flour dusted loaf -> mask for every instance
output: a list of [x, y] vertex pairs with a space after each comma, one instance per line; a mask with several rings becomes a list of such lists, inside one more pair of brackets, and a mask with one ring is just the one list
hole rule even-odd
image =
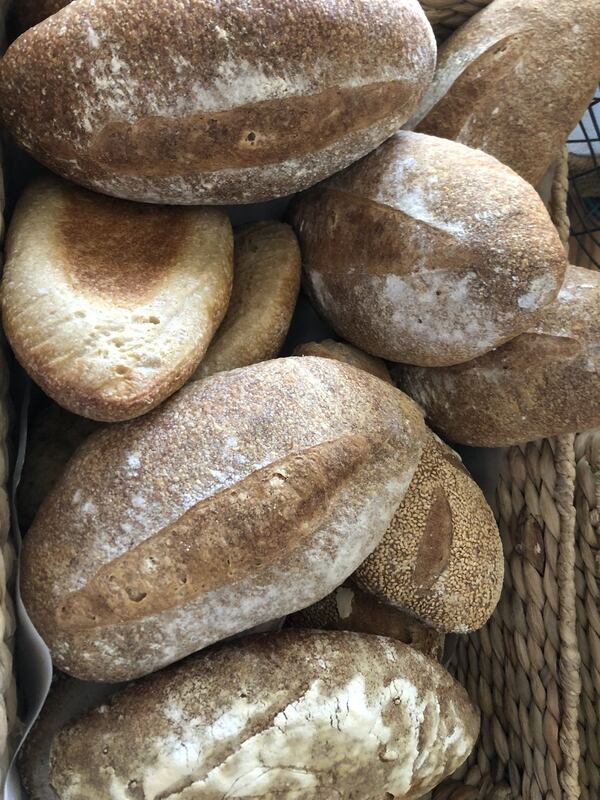
[[71, 2], [71, 0], [15, 0], [12, 5], [11, 10], [11, 16], [17, 35], [32, 27], [58, 11]]
[[405, 643], [432, 658], [439, 660], [443, 654], [444, 635], [430, 627], [425, 625], [396, 606], [380, 601], [372, 594], [363, 590], [349, 581], [329, 595], [311, 606], [289, 616], [286, 621], [286, 626], [293, 628], [349, 631], [390, 637]]
[[300, 286], [300, 252], [295, 234], [289, 226], [278, 222], [260, 222], [243, 226], [235, 231], [234, 277], [232, 293], [226, 315], [192, 379], [199, 379], [215, 373], [249, 365], [275, 357], [281, 349], [290, 325]]
[[434, 80], [409, 125], [422, 132], [448, 138], [488, 152], [512, 168], [528, 181], [535, 184], [540, 180], [579, 120], [593, 96], [600, 74], [600, 3], [596, 0], [495, 0], [455, 32], [441, 47]]
[[556, 297], [566, 268], [565, 252], [540, 197], [522, 178], [490, 156], [456, 143], [407, 131], [399, 133], [359, 163], [303, 195], [290, 213], [300, 241], [308, 289], [319, 311], [339, 335], [372, 354], [397, 362], [432, 366], [453, 364], [469, 360], [516, 336], [539, 318], [541, 310]]
[[0, 106], [4, 123], [20, 145], [50, 168], [92, 189], [128, 199], [175, 204], [255, 202], [294, 193], [350, 164], [385, 140], [411, 116], [433, 75], [436, 49], [432, 31], [417, 0], [246, 0], [86, 0], [78, 0], [18, 38], [0, 64]]
[[293, 354], [303, 356], [312, 356], [330, 358], [343, 362], [364, 370], [388, 382], [392, 382], [388, 368], [381, 359], [375, 358], [348, 344], [331, 340], [325, 340], [318, 342], [310, 342], [297, 346]]
[[500, 447], [600, 426], [600, 316], [600, 273], [570, 265], [558, 298], [546, 311], [542, 320], [526, 332], [500, 348], [468, 363], [445, 369], [395, 368], [395, 376], [401, 388], [414, 398], [426, 412], [431, 425], [449, 439], [463, 444], [486, 447]]
[[407, 800], [424, 795], [465, 760], [474, 744], [479, 729], [478, 715], [464, 690], [437, 663], [392, 639], [349, 633], [288, 631], [280, 634], [247, 638], [200, 655], [139, 682], [63, 729], [53, 741], [49, 782], [59, 800], [104, 800], [108, 797], [157, 798], [302, 798], [306, 800], [380, 800], [384, 796]]
[[59, 668], [78, 678], [113, 682], [143, 675], [223, 638], [312, 604], [341, 584], [378, 544], [409, 484], [420, 456], [425, 430], [420, 410], [398, 390], [367, 374], [330, 360], [306, 357], [273, 360], [191, 383], [153, 413], [133, 422], [103, 429], [84, 443], [41, 508], [24, 542], [20, 584], [25, 604]]
[[233, 233], [224, 209], [155, 207], [107, 198], [50, 177], [34, 182], [21, 197], [9, 230], [2, 290], [3, 326], [18, 360], [37, 384], [60, 405], [75, 413], [101, 421], [113, 421], [132, 418], [149, 411], [184, 384], [200, 362], [227, 309], [231, 291], [233, 267]]
[[493, 514], [480, 489], [466, 470], [457, 454], [434, 435], [429, 432], [419, 464], [408, 490], [380, 544], [357, 570], [353, 577], [362, 587], [386, 602], [395, 604], [438, 631], [464, 633], [481, 628], [492, 614], [499, 600], [504, 576], [504, 561], [500, 536]]

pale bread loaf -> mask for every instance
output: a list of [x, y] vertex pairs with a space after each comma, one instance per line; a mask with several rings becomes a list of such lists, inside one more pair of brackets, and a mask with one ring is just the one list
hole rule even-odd
[[54, 741], [50, 779], [58, 800], [104, 800], [108, 797], [190, 799], [194, 798], [247, 798], [321, 800], [379, 800], [384, 796], [407, 800], [423, 796], [464, 761], [474, 745], [479, 729], [478, 715], [464, 690], [438, 664], [399, 642], [382, 637], [336, 632], [287, 631], [279, 634], [253, 637], [210, 651], [137, 683], [61, 731]]
[[289, 226], [278, 222], [261, 222], [243, 226], [235, 231], [233, 290], [226, 315], [192, 379], [199, 379], [219, 372], [237, 368], [273, 358], [279, 353], [290, 325], [300, 286], [300, 251], [294, 232]]
[[593, 97], [600, 75], [600, 3], [596, 0], [495, 0], [455, 32], [440, 48], [436, 74], [416, 113], [407, 125], [425, 133], [452, 139], [487, 152], [509, 166], [532, 184], [537, 184], [557, 155]]
[[385, 140], [411, 116], [433, 75], [436, 49], [432, 30], [416, 0], [227, 0], [79, 0], [18, 37], [0, 64], [0, 106], [5, 125], [23, 148], [55, 171], [90, 188], [127, 199], [181, 204], [254, 202], [291, 194], [350, 164]]
[[136, 421], [98, 431], [81, 446], [40, 510], [26, 538], [22, 555], [21, 592], [30, 616], [50, 648], [56, 666], [79, 678], [114, 682], [146, 674], [225, 637], [309, 605], [339, 586], [378, 544], [410, 482], [420, 456], [425, 430], [420, 410], [398, 390], [366, 373], [331, 360], [305, 357], [273, 360], [191, 383], [154, 412]]
[[201, 360], [226, 311], [231, 291], [233, 263], [233, 234], [227, 214], [222, 209], [154, 207], [105, 198], [48, 176], [31, 184], [20, 199], [8, 232], [2, 294], [4, 328], [17, 358], [36, 383], [59, 404], [77, 414], [99, 420], [112, 421], [132, 418], [152, 409], [186, 382]]
[[571, 432], [583, 431], [600, 426], [600, 273], [570, 265], [563, 286], [556, 302], [549, 306], [540, 322], [502, 347], [468, 363], [448, 368], [431, 369], [408, 367], [395, 369], [395, 376], [400, 386], [423, 407], [432, 426], [452, 441], [474, 446], [500, 447]]
[[392, 382], [388, 368], [382, 360], [371, 356], [348, 344], [328, 339], [318, 342], [309, 342], [296, 347], [293, 355], [323, 357], [338, 360], [364, 370], [387, 382]]
[[453, 142], [406, 131], [401, 132], [357, 164], [300, 197], [290, 215], [300, 240], [307, 286], [318, 310], [341, 337], [372, 354], [397, 362], [434, 366], [463, 362], [502, 344], [530, 326], [558, 293], [567, 263], [563, 246], [543, 204], [534, 189], [511, 170], [488, 155]]

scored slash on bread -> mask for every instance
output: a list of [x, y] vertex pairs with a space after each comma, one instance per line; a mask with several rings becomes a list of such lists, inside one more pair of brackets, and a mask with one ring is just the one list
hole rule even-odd
[[48, 176], [31, 184], [19, 201], [8, 232], [2, 298], [3, 320], [6, 333], [18, 360], [33, 379], [50, 397], [72, 412], [101, 421], [127, 420], [150, 410], [183, 385], [197, 367], [225, 313], [231, 292], [233, 261], [233, 234], [227, 214], [223, 209], [157, 207], [106, 198]]

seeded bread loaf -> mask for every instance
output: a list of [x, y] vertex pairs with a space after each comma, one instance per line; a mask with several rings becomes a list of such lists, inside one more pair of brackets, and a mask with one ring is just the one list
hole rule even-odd
[[428, 369], [413, 367], [397, 367], [394, 371], [399, 385], [423, 407], [432, 426], [452, 441], [480, 447], [500, 447], [576, 431], [583, 431], [600, 426], [600, 316], [600, 273], [570, 265], [559, 296], [536, 325], [504, 346], [468, 363], [448, 368]]
[[232, 293], [226, 315], [192, 379], [199, 379], [215, 373], [249, 365], [275, 357], [281, 349], [290, 325], [300, 286], [300, 251], [294, 232], [289, 226], [278, 222], [260, 222], [243, 226], [235, 231], [234, 272]]
[[81, 679], [115, 682], [143, 675], [223, 638], [312, 604], [341, 584], [379, 543], [411, 480], [421, 452], [425, 431], [420, 410], [399, 391], [370, 375], [331, 360], [305, 357], [273, 360], [191, 383], [157, 410], [141, 419], [94, 433], [77, 452], [37, 515], [24, 543], [20, 586], [26, 607], [59, 668]]
[[318, 342], [311, 342], [300, 345], [295, 349], [294, 354], [301, 356], [313, 356], [331, 358], [360, 368], [388, 382], [393, 382], [388, 369], [383, 360], [371, 356], [348, 344], [331, 340], [325, 340]]
[[385, 796], [407, 800], [423, 796], [464, 761], [474, 744], [479, 729], [478, 716], [465, 691], [438, 664], [399, 642], [382, 637], [336, 632], [287, 631], [280, 634], [252, 637], [209, 651], [141, 681], [64, 728], [53, 741], [49, 781], [58, 800], [104, 800], [109, 797], [189, 799], [194, 798], [301, 798], [305, 800], [371, 800]]
[[414, 116], [408, 124], [421, 132], [455, 140], [493, 155], [533, 184], [537, 184], [558, 154], [592, 98], [600, 76], [600, 3], [596, 0], [495, 0], [455, 32], [441, 47], [435, 77]]
[[433, 75], [436, 49], [432, 31], [417, 0], [245, 0], [78, 0], [18, 38], [0, 64], [0, 104], [4, 124], [23, 148], [56, 172], [97, 191], [133, 200], [178, 204], [255, 202], [292, 194], [345, 167], [384, 141], [411, 116]]
[[369, 353], [396, 362], [433, 366], [462, 363], [498, 346], [525, 330], [539, 318], [543, 308], [557, 296], [566, 267], [566, 256], [557, 233], [539, 196], [522, 178], [487, 154], [435, 137], [402, 131], [354, 166], [301, 196], [290, 213], [301, 247], [307, 287], [319, 312], [338, 334]]
[[226, 311], [231, 291], [233, 264], [233, 231], [224, 209], [155, 207], [111, 199], [48, 177], [31, 184], [20, 200], [8, 232], [2, 291], [2, 311], [5, 331], [18, 360], [36, 383], [59, 404], [77, 414], [106, 422], [132, 418], [151, 410], [185, 383], [199, 364]]

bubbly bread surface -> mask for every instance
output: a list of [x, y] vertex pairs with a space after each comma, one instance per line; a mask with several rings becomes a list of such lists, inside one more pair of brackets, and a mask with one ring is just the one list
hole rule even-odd
[[21, 198], [9, 229], [2, 295], [3, 324], [15, 354], [28, 373], [48, 395], [72, 412], [98, 420], [113, 421], [131, 418], [147, 412], [179, 388], [189, 378], [203, 356], [227, 308], [231, 290], [233, 262], [233, 234], [227, 214], [222, 209], [157, 207], [106, 198], [49, 177], [33, 182]]

